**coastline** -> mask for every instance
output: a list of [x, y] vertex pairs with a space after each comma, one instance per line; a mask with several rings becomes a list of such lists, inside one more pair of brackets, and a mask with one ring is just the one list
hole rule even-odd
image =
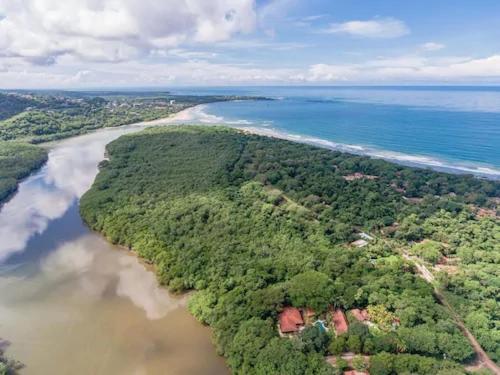
[[205, 112], [204, 108], [208, 105], [203, 104], [186, 109], [182, 119], [187, 124], [216, 125], [223, 125], [243, 130], [253, 134], [303, 143], [336, 151], [383, 160], [405, 166], [426, 169], [428, 168], [436, 171], [454, 174], [471, 174], [478, 178], [483, 178], [493, 180], [500, 180], [500, 169], [490, 165], [470, 163], [458, 161], [450, 161], [444, 160], [436, 156], [420, 154], [415, 155], [394, 151], [376, 148], [363, 145], [342, 143], [303, 134], [292, 133], [271, 127], [265, 122], [261, 124], [252, 122], [244, 119], [234, 120], [227, 120], [222, 117]]
[[469, 167], [465, 165], [454, 165], [451, 163], [423, 155], [418, 156], [386, 150], [372, 149], [359, 145], [354, 145], [338, 143], [310, 136], [287, 133], [272, 129], [253, 127], [237, 127], [252, 134], [267, 136], [273, 138], [282, 139], [311, 145], [345, 153], [368, 157], [378, 159], [405, 166], [423, 169], [431, 169], [440, 172], [465, 175], [471, 174], [478, 178], [483, 178], [493, 180], [500, 180], [500, 170], [495, 169], [487, 166]]
[[[127, 249], [140, 259], [142, 258], [134, 251], [134, 250], [127, 247], [121, 246], [123, 249]], [[210, 322], [212, 331], [213, 333], [215, 329], [215, 332], [219, 333], [219, 331], [216, 331], [218, 326], [217, 325], [213, 325], [213, 322]], [[154, 136], [149, 140], [142, 140], [143, 143], [147, 145], [151, 142], [152, 143], [155, 137]], [[161, 145], [168, 144], [168, 141], [164, 141], [160, 139], [158, 139], [158, 145], [156, 146]], [[239, 132], [243, 133], [246, 132], [242, 129], [235, 129], [234, 132]], [[157, 147], [155, 148], [159, 150], [160, 153], [155, 156], [159, 159], [159, 155], [161, 155], [162, 150]], [[189, 149], [193, 149], [193, 144], [189, 143], [188, 142]], [[124, 149], [122, 149], [122, 151], [125, 150], [125, 151], [122, 153], [126, 155], [129, 152]], [[215, 244], [215, 247], [219, 246], [219, 245], [216, 239]], [[81, 216], [86, 217], [85, 212], [86, 211], [82, 211], [84, 214]], [[202, 131], [207, 131], [211, 130], [208, 128], [204, 128], [206, 129]], [[298, 158], [299, 160], [303, 157], [299, 154]], [[124, 243], [134, 243], [132, 242], [124, 241], [126, 242], [121, 242]], [[140, 247], [141, 249], [144, 244], [140, 243]], [[192, 287], [197, 284], [188, 284]], [[99, 231], [99, 232], [102, 236], [104, 232]], [[88, 221], [92, 226], [92, 220]], [[157, 175], [154, 179], [159, 180]], [[122, 140], [122, 142], [127, 142], [126, 138], [125, 140]], [[175, 150], [174, 153], [178, 153], [178, 150]], [[152, 221], [151, 224], [156, 222], [157, 221]], [[226, 360], [228, 357], [226, 354], [225, 356]], [[247, 132], [246, 133], [252, 134], [254, 133]], [[168, 132], [168, 129], [163, 131]], [[106, 233], [113, 233], [113, 231], [109, 232]], [[117, 239], [116, 241], [122, 241], [118, 239]], [[182, 152], [181, 154], [177, 154], [179, 155], [183, 155]], [[202, 127], [203, 126], [198, 127], [201, 129]], [[135, 180], [131, 180], [132, 183]], [[131, 183], [129, 186], [133, 186]], [[133, 234], [136, 231], [132, 231]], [[146, 255], [149, 252], [145, 252]], [[84, 208], [85, 206], [85, 201], [84, 203]], [[147, 245], [144, 246], [147, 248]], [[181, 268], [183, 267], [181, 264]], [[172, 156], [174, 157], [173, 153]], [[152, 268], [155, 269], [155, 267]], [[167, 289], [169, 289], [168, 286]], [[195, 165], [197, 164], [192, 164]], [[125, 186], [127, 185], [126, 183]], [[166, 279], [169, 280], [171, 279]], [[231, 363], [233, 362], [228, 362]]]

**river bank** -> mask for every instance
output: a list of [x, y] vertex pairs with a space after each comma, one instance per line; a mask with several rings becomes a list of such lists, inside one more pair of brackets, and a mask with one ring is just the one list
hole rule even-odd
[[175, 116], [149, 123], [102, 130], [51, 144], [48, 161], [43, 167], [22, 182], [16, 195], [6, 203], [0, 214], [0, 313], [2, 317], [1, 337], [10, 342], [5, 354], [24, 363], [22, 374], [50, 374], [55, 372], [77, 374], [139, 373], [162, 374], [167, 367], [172, 374], [194, 374], [198, 373], [221, 374], [228, 372], [223, 359], [217, 355], [211, 341], [211, 332], [192, 317], [186, 309], [186, 298], [173, 295], [158, 285], [154, 272], [129, 253], [108, 243], [100, 236], [92, 232], [82, 223], [78, 211], [79, 197], [90, 187], [98, 170], [97, 165], [103, 159], [105, 145], [121, 135], [163, 122], [176, 121]]

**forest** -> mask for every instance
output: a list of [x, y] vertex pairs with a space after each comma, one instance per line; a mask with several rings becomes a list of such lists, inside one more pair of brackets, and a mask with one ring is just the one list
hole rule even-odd
[[[466, 305], [461, 313], [473, 331], [483, 334], [482, 345], [493, 354], [498, 347], [497, 300], [499, 279], [494, 264], [499, 258], [497, 217], [477, 219], [475, 212], [480, 209], [495, 213], [500, 187], [498, 182], [413, 168], [219, 127], [184, 126], [152, 129], [122, 137], [107, 146], [109, 160], [103, 161], [94, 184], [81, 200], [81, 215], [91, 228], [101, 232], [112, 242], [128, 247], [156, 267], [159, 281], [175, 292], [196, 290], [188, 305], [194, 317], [213, 328], [214, 343], [234, 374], [338, 374], [347, 367], [340, 356], [333, 367], [325, 361], [325, 356], [339, 356], [347, 352], [370, 356], [370, 374], [465, 374], [464, 365], [473, 360], [474, 352], [449, 313], [436, 299], [432, 286], [419, 276], [413, 264], [401, 256], [401, 247], [425, 256], [429, 263], [457, 254], [460, 271], [457, 275], [439, 271], [441, 287], [461, 305], [461, 299], [473, 290], [475, 306]], [[277, 316], [285, 306], [308, 307], [320, 314], [332, 307], [368, 309], [377, 323], [376, 328], [361, 324], [348, 314], [349, 331], [339, 337], [311, 326], [292, 339], [278, 337]], [[366, 247], [356, 247], [349, 245], [363, 230], [373, 236]], [[486, 241], [471, 236], [481, 229]], [[483, 263], [492, 264], [491, 271], [482, 271]], [[478, 251], [469, 252], [469, 246], [476, 246]], [[357, 359], [359, 370], [366, 367]], [[470, 234], [459, 233], [464, 228]]]
[[33, 171], [41, 167], [47, 161], [47, 151], [43, 148], [28, 144], [16, 142], [0, 142], [0, 204], [7, 199], [16, 191], [19, 181], [27, 176]]
[[493, 360], [500, 363], [500, 319], [498, 299], [500, 292], [500, 226], [497, 218], [491, 217], [478, 217], [469, 211], [465, 210], [456, 215], [442, 211], [425, 218], [420, 218], [414, 215], [407, 217], [403, 222], [402, 228], [395, 235], [403, 238], [409, 235], [413, 238], [415, 234], [411, 228], [419, 227], [420, 242], [412, 246], [412, 251], [422, 252], [421, 257], [434, 267], [440, 287], [445, 293], [448, 300], [461, 316], [464, 322]]
[[32, 145], [74, 136], [105, 127], [110, 127], [163, 118], [187, 108], [200, 104], [218, 101], [237, 100], [266, 100], [260, 97], [228, 96], [207, 96], [173, 95], [167, 92], [115, 92], [109, 91], [91, 92], [41, 91], [34, 92], [20, 91], [0, 92], [0, 204], [16, 191], [19, 180], [43, 165], [47, 158], [47, 152]]
[[[0, 93], [0, 140], [20, 140], [35, 144], [69, 137], [85, 133], [99, 128], [110, 127], [163, 118], [187, 108], [196, 105], [218, 101], [250, 99], [250, 97], [238, 96], [205, 96], [175, 95], [159, 92], [130, 93], [106, 92], [26, 92], [16, 92]], [[251, 99], [266, 99], [264, 98], [252, 97]]]

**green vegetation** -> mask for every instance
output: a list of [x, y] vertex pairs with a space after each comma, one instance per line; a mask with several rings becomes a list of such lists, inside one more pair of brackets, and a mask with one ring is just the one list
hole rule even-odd
[[396, 236], [403, 237], [408, 235], [407, 228], [417, 226], [421, 228], [420, 239], [426, 239], [417, 250], [430, 248], [438, 254], [429, 259], [422, 253], [423, 259], [433, 262], [437, 259], [442, 259], [442, 266], [436, 269], [440, 286], [456, 311], [460, 314], [464, 322], [493, 360], [500, 362], [500, 309], [498, 297], [500, 292], [500, 275], [499, 271], [500, 257], [500, 226], [497, 218], [489, 217], [478, 218], [468, 211], [464, 211], [457, 215], [442, 210], [428, 217], [409, 216]]
[[4, 94], [0, 93], [0, 121], [6, 119], [15, 115], [21, 112], [34, 105], [35, 105], [35, 102], [29, 98], [17, 95]]
[[[77, 92], [42, 92], [32, 93], [24, 92], [0, 92], [0, 204], [16, 190], [18, 181], [43, 164], [47, 156], [45, 151], [31, 146], [25, 143], [36, 144], [82, 134], [99, 128], [110, 127], [163, 118], [187, 108], [198, 104], [239, 99], [266, 99], [234, 96], [198, 96], [174, 95], [158, 92]], [[12, 144], [5, 141], [17, 141]]]
[[19, 181], [44, 164], [47, 159], [47, 153], [45, 149], [33, 145], [15, 142], [0, 142], [0, 204], [16, 191]]
[[443, 245], [439, 242], [428, 240], [414, 245], [411, 252], [428, 262], [435, 264], [443, 257], [443, 249], [444, 251]]
[[[400, 245], [423, 238], [423, 230], [412, 218], [425, 221], [444, 213], [457, 220], [468, 212], [468, 204], [490, 205], [489, 199], [499, 195], [500, 185], [494, 182], [410, 168], [286, 141], [245, 134], [225, 128], [172, 127], [153, 129], [122, 137], [108, 145], [110, 160], [104, 162], [93, 186], [81, 200], [81, 216], [94, 229], [103, 233], [112, 241], [136, 250], [141, 257], [156, 265], [159, 281], [175, 291], [197, 289], [188, 307], [199, 320], [213, 328], [215, 344], [235, 374], [330, 374], [340, 370], [327, 365], [323, 358], [324, 353], [339, 354], [346, 350], [373, 355], [372, 371], [377, 374], [410, 373], [465, 373], [457, 363], [472, 359], [473, 351], [446, 310], [434, 298], [432, 286], [416, 275], [414, 267], [399, 255]], [[293, 340], [278, 337], [276, 325], [277, 314], [286, 305], [314, 308], [319, 314], [332, 304], [345, 309], [367, 307], [378, 326], [371, 327], [352, 321], [347, 335], [336, 338], [316, 328], [308, 328]], [[363, 249], [347, 246], [360, 229], [395, 236], [373, 241]], [[356, 171], [379, 178], [348, 181], [343, 177]], [[425, 198], [417, 205], [403, 196]]]
[[12, 92], [4, 94], [0, 93], [0, 140], [21, 140], [33, 143], [45, 142], [82, 134], [99, 128], [110, 127], [163, 118], [192, 106], [212, 102], [239, 99], [249, 99], [248, 97], [228, 96], [199, 96], [171, 95], [167, 93], [115, 93], [109, 92], [97, 93], [73, 93], [69, 92], [27, 93]]
[[[0, 347], [0, 375], [12, 375], [16, 374], [18, 370], [22, 368], [23, 366], [21, 363], [10, 359], [4, 356], [3, 349], [4, 348]], [[1, 341], [0, 339], [0, 344], [4, 344]]]
[[449, 375], [456, 375], [463, 374], [463, 370], [458, 365], [448, 361], [439, 361], [435, 359], [418, 355], [402, 354], [395, 355], [383, 352], [372, 357], [370, 363], [370, 375], [385, 375], [408, 374], [426, 374]]

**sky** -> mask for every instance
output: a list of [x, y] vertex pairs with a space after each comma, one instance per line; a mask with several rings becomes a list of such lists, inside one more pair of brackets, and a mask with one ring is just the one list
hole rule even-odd
[[419, 84], [500, 85], [500, 1], [494, 0], [149, 0], [0, 0], [0, 89], [142, 87], [256, 85], [374, 85]]

